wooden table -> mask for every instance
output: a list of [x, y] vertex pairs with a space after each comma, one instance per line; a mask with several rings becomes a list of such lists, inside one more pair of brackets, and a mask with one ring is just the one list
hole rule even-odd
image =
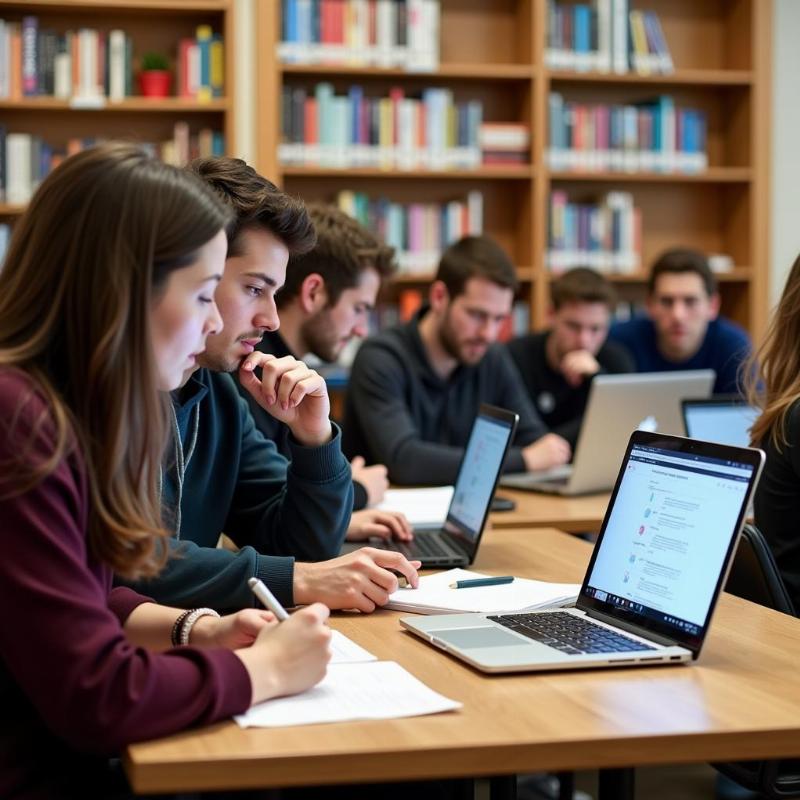
[[[232, 721], [128, 748], [125, 768], [136, 792], [262, 787], [437, 777], [509, 775], [515, 773], [798, 756], [800, 744], [800, 621], [724, 594], [700, 661], [693, 665], [486, 677], [399, 629], [395, 612], [381, 611], [366, 617], [337, 614], [332, 624], [382, 658], [395, 659], [431, 687], [464, 703], [462, 710], [423, 718], [241, 731]], [[512, 573], [552, 580], [578, 581], [583, 573], [591, 547], [587, 543], [554, 531], [541, 531], [535, 536], [521, 536], [513, 529], [488, 531], [475, 567], [498, 574]]]
[[595, 533], [599, 531], [603, 520], [610, 496], [608, 492], [599, 494], [573, 497], [565, 497], [511, 489], [500, 486], [497, 491], [498, 496], [513, 499], [517, 507], [512, 511], [490, 513], [490, 520], [493, 528], [553, 528], [572, 533]]

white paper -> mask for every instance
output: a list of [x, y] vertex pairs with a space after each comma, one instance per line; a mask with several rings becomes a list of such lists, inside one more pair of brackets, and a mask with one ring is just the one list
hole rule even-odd
[[406, 516], [412, 526], [429, 527], [442, 526], [445, 521], [454, 490], [454, 486], [444, 486], [415, 489], [390, 489], [386, 491], [383, 500], [376, 508], [385, 511], [400, 511]]
[[353, 641], [337, 630], [332, 630], [332, 635], [330, 644], [332, 653], [330, 664], [353, 663], [376, 661], [377, 657]]
[[443, 712], [460, 708], [461, 704], [433, 691], [395, 662], [378, 661], [353, 664], [336, 664], [329, 666], [326, 677], [316, 686], [299, 695], [267, 701], [253, 707], [247, 713], [234, 717], [241, 727], [277, 727], [353, 720], [398, 718]]
[[510, 583], [498, 585], [459, 589], [450, 589], [450, 584], [460, 580], [489, 577], [483, 574], [463, 569], [452, 569], [420, 578], [418, 589], [399, 589], [391, 595], [386, 608], [426, 614], [467, 612], [491, 613], [525, 611], [554, 606], [562, 606], [574, 600], [580, 589], [580, 584], [551, 583], [519, 578]]

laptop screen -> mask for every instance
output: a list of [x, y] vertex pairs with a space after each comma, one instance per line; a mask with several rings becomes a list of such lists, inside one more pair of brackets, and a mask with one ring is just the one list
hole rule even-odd
[[511, 438], [516, 426], [516, 415], [498, 410], [489, 411], [484, 407], [475, 420], [460, 468], [447, 518], [445, 529], [472, 542], [476, 540], [482, 529]]
[[742, 402], [721, 400], [702, 402], [684, 401], [684, 418], [687, 435], [692, 438], [744, 447], [748, 446], [750, 442], [749, 430], [759, 414], [759, 409]]
[[668, 437], [634, 434], [581, 594], [593, 607], [697, 649], [702, 643], [727, 562], [740, 525], [753, 480], [758, 475], [759, 452]]

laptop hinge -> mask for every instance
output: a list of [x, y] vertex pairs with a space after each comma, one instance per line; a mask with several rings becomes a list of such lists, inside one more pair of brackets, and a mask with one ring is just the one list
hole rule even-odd
[[649, 630], [645, 630], [636, 625], [596, 610], [587, 610], [585, 613], [592, 618], [654, 642], [663, 646], [683, 646], [678, 642], [667, 637]]

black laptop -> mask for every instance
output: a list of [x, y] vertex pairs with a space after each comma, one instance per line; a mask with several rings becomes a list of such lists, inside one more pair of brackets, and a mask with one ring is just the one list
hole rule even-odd
[[[424, 568], [446, 568], [471, 565], [474, 561], [503, 465], [518, 422], [518, 414], [483, 403], [474, 422], [459, 470], [453, 495], [444, 525], [440, 528], [414, 528], [414, 540], [407, 543], [398, 541], [369, 541], [369, 546], [401, 552], [409, 559], [421, 561]], [[351, 552], [368, 543], [345, 543], [342, 552]]]

